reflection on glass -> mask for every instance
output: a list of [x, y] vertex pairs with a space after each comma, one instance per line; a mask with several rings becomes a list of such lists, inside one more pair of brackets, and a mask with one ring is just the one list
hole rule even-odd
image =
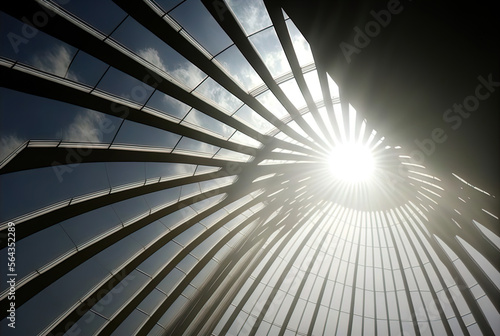
[[247, 36], [272, 25], [272, 23], [264, 4], [262, 0], [249, 0], [244, 2], [236, 0], [225, 0], [225, 1], [235, 15], [238, 21], [241, 25], [246, 33]]
[[249, 38], [267, 67], [269, 71], [274, 78], [278, 77], [283, 74], [292, 71], [278, 38], [274, 27], [272, 27], [267, 29], [249, 37]]
[[269, 111], [275, 116], [279, 119], [282, 119], [286, 117], [290, 117], [287, 111], [273, 93], [269, 90], [266, 91], [255, 98]]
[[[0, 55], [18, 62], [26, 64], [45, 72], [61, 77], [67, 77], [70, 79], [77, 79], [73, 73], [68, 72], [68, 68], [77, 51], [77, 49], [41, 31], [30, 28], [27, 24], [0, 12], [0, 27], [2, 32], [10, 32], [10, 34], [1, 34], [0, 41]], [[33, 35], [29, 40], [22, 36], [25, 31]]]
[[235, 129], [213, 118], [208, 116], [201, 112], [197, 110], [193, 109], [185, 118], [182, 124], [186, 124], [188, 127], [190, 123], [191, 124], [210, 131], [220, 136], [225, 139], [229, 138], [235, 131]]
[[132, 18], [128, 17], [112, 35], [113, 38], [159, 69], [166, 72], [188, 88], [193, 89], [207, 76], [199, 69], [151, 32], [145, 28]]
[[[306, 106], [306, 103], [301, 91], [295, 79], [293, 78], [279, 85], [280, 87], [288, 98], [293, 104], [297, 109], [301, 109], [302, 107]], [[314, 94], [313, 92], [310, 93]]]
[[246, 105], [244, 105], [234, 114], [234, 118], [253, 128], [262, 134], [266, 134], [275, 128], [275, 127], [264, 118], [254, 111]]
[[230, 137], [229, 141], [248, 146], [256, 148], [260, 148], [262, 145], [260, 142], [250, 137], [239, 131], [237, 131]]
[[114, 142], [116, 144], [127, 144], [143, 146], [148, 146], [164, 148], [173, 148], [181, 137], [179, 135], [160, 129], [141, 124], [127, 120], [126, 119], [119, 131]]
[[149, 97], [153, 94], [154, 89], [150, 86], [114, 68], [110, 68], [96, 87], [106, 92], [116, 95], [116, 96], [142, 104], [146, 102]]
[[[108, 180], [106, 176], [104, 163], [84, 163], [70, 166], [58, 166], [42, 168], [34, 170], [27, 170], [5, 175], [0, 175], [0, 184], [3, 186], [0, 189], [0, 198], [3, 200], [0, 203], [0, 220], [4, 221], [41, 208], [63, 200], [69, 200], [73, 197], [109, 188]], [[23, 190], [31, 190], [31, 193], [24, 193]]]
[[191, 108], [190, 106], [174, 98], [169, 96], [162, 92], [157, 90], [154, 93], [148, 101], [147, 106], [163, 112], [180, 120], [184, 118]]
[[313, 99], [315, 102], [322, 101], [323, 97], [321, 87], [318, 76], [316, 70], [314, 70], [304, 74], [304, 78], [311, 94]]
[[219, 147], [214, 146], [195, 140], [185, 137], [183, 137], [179, 142], [174, 151], [175, 152], [181, 152], [187, 151], [193, 153], [194, 155], [211, 156], [216, 153], [219, 149]]
[[[51, 0], [69, 12], [78, 17], [106, 35], [110, 34], [127, 15], [123, 10], [110, 0], [99, 0], [77, 1], [63, 1]], [[100, 8], [97, 11], [96, 8]]]
[[170, 12], [169, 15], [175, 19], [179, 24], [207, 50], [213, 55], [217, 55], [221, 51], [230, 45], [232, 42], [205, 7], [200, 0], [187, 0]]
[[96, 85], [108, 67], [108, 65], [103, 62], [84, 52], [80, 50], [76, 55], [71, 64], [66, 76], [68, 78], [93, 87]]
[[286, 23], [291, 40], [300, 66], [303, 67], [310, 64], [314, 62], [313, 56], [310, 48], [309, 44], [291, 20], [287, 20]]
[[263, 82], [262, 80], [244, 57], [237, 47], [233, 45], [229, 48], [221, 53], [215, 58], [231, 76], [234, 79], [247, 91], [249, 91], [261, 85]]
[[215, 106], [219, 106], [224, 113], [232, 114], [236, 109], [242, 105], [242, 103], [240, 100], [211, 78], [207, 78], [202, 84], [198, 86], [194, 92], [199, 94], [209, 99]]
[[111, 206], [106, 206], [91, 211], [75, 217], [73, 217], [60, 223], [61, 226], [75, 244], [75, 245], [80, 246], [86, 243], [96, 237], [121, 225], [121, 222]]

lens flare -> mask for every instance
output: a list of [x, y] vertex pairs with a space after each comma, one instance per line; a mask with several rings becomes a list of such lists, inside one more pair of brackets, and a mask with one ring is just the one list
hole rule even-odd
[[367, 181], [372, 175], [374, 168], [374, 162], [372, 154], [369, 148], [360, 144], [349, 143], [345, 144], [341, 144], [334, 148], [329, 158], [330, 169], [334, 177], [339, 180], [347, 182], [358, 182]]

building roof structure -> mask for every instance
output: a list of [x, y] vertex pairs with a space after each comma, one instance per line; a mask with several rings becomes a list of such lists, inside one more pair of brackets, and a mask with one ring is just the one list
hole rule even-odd
[[[8, 153], [1, 163], [1, 257], [5, 265], [10, 255], [9, 232], [15, 232], [15, 267], [4, 272], [0, 296], [1, 334], [40, 335], [332, 335], [499, 334], [498, 202], [493, 191], [475, 185], [453, 171], [433, 168], [431, 155], [400, 142], [380, 120], [350, 103], [352, 88], [333, 65], [327, 62], [317, 43], [309, 44], [293, 21], [297, 8], [278, 1], [112, 1], [86, 2], [42, 1], [4, 2], [1, 6], [2, 37], [0, 65], [3, 145]], [[339, 150], [351, 154], [360, 148], [373, 162], [355, 161], [338, 175], [338, 168], [352, 157], [333, 156]], [[373, 165], [366, 179], [344, 177], [367, 165]], [[9, 306], [15, 302], [15, 329], [9, 328]], [[6, 279], [15, 274], [15, 297]], [[446, 134], [430, 135], [435, 146]], [[480, 80], [482, 96], [490, 89]]]

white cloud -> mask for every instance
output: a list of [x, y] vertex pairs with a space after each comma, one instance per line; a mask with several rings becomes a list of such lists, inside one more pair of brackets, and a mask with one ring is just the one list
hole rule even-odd
[[72, 60], [73, 56], [67, 48], [63, 46], [59, 45], [41, 54], [34, 56], [33, 63], [34, 66], [43, 71], [63, 77], [67, 75], [68, 79], [77, 80], [77, 76], [70, 72], [67, 74], [69, 66]]
[[245, 30], [247, 34], [251, 34], [255, 32], [271, 25], [272, 23], [270, 19], [264, 4], [262, 0], [250, 0], [242, 1], [228, 0], [227, 3], [232, 9], [241, 24]]
[[94, 143], [102, 141], [103, 133], [110, 130], [109, 126], [106, 130], [104, 125], [105, 115], [91, 110], [86, 110], [86, 111], [77, 115], [67, 129], [64, 130], [62, 134], [62, 139], [66, 141], [83, 142], [89, 142]]
[[151, 63], [157, 67], [164, 71], [167, 71], [166, 67], [159, 55], [158, 51], [156, 49], [152, 48], [147, 48], [139, 51], [138, 55]]
[[276, 51], [274, 52], [270, 52], [265, 54], [263, 58], [264, 62], [271, 73], [273, 77], [277, 77], [287, 72], [291, 71], [290, 66], [283, 51]]
[[211, 117], [206, 115], [199, 111], [194, 110], [185, 117], [185, 121], [187, 122], [204, 128], [219, 134], [224, 137], [227, 138], [234, 133], [235, 129]]
[[157, 67], [168, 73], [183, 84], [187, 86], [192, 89], [202, 81], [205, 77], [205, 75], [202, 71], [192, 64], [188, 62], [186, 62], [181, 66], [171, 71], [168, 70], [166, 65], [161, 58], [159, 53], [157, 49], [151, 48], [147, 48], [139, 51], [138, 55], [151, 63]]
[[233, 65], [226, 61], [222, 61], [221, 63], [223, 66], [238, 82], [242, 84], [245, 89], [249, 91], [255, 88], [263, 83], [262, 79], [260, 77], [250, 65], [249, 63], [238, 64], [237, 66]]
[[14, 134], [10, 135], [2, 136], [0, 139], [0, 161], [7, 157], [10, 154], [22, 144], [26, 141]]
[[303, 66], [314, 62], [312, 52], [309, 44], [300, 32], [292, 21], [287, 21], [287, 25], [292, 41], [294, 49], [298, 59], [300, 65]]
[[195, 87], [204, 79], [206, 75], [202, 71], [192, 64], [186, 61], [183, 66], [176, 69], [170, 72], [171, 75], [182, 83], [186, 85], [191, 89]]
[[196, 89], [196, 92], [201, 94], [209, 99], [226, 110], [232, 112], [238, 107], [242, 104], [242, 102], [219, 84], [213, 80], [214, 79], [209, 78], [202, 84]]

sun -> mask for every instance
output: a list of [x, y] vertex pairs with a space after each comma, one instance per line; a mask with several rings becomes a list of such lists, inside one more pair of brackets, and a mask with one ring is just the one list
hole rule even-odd
[[337, 145], [330, 154], [329, 161], [330, 170], [335, 178], [342, 181], [353, 183], [367, 181], [372, 175], [374, 168], [374, 160], [370, 148], [358, 143], [346, 143]]

